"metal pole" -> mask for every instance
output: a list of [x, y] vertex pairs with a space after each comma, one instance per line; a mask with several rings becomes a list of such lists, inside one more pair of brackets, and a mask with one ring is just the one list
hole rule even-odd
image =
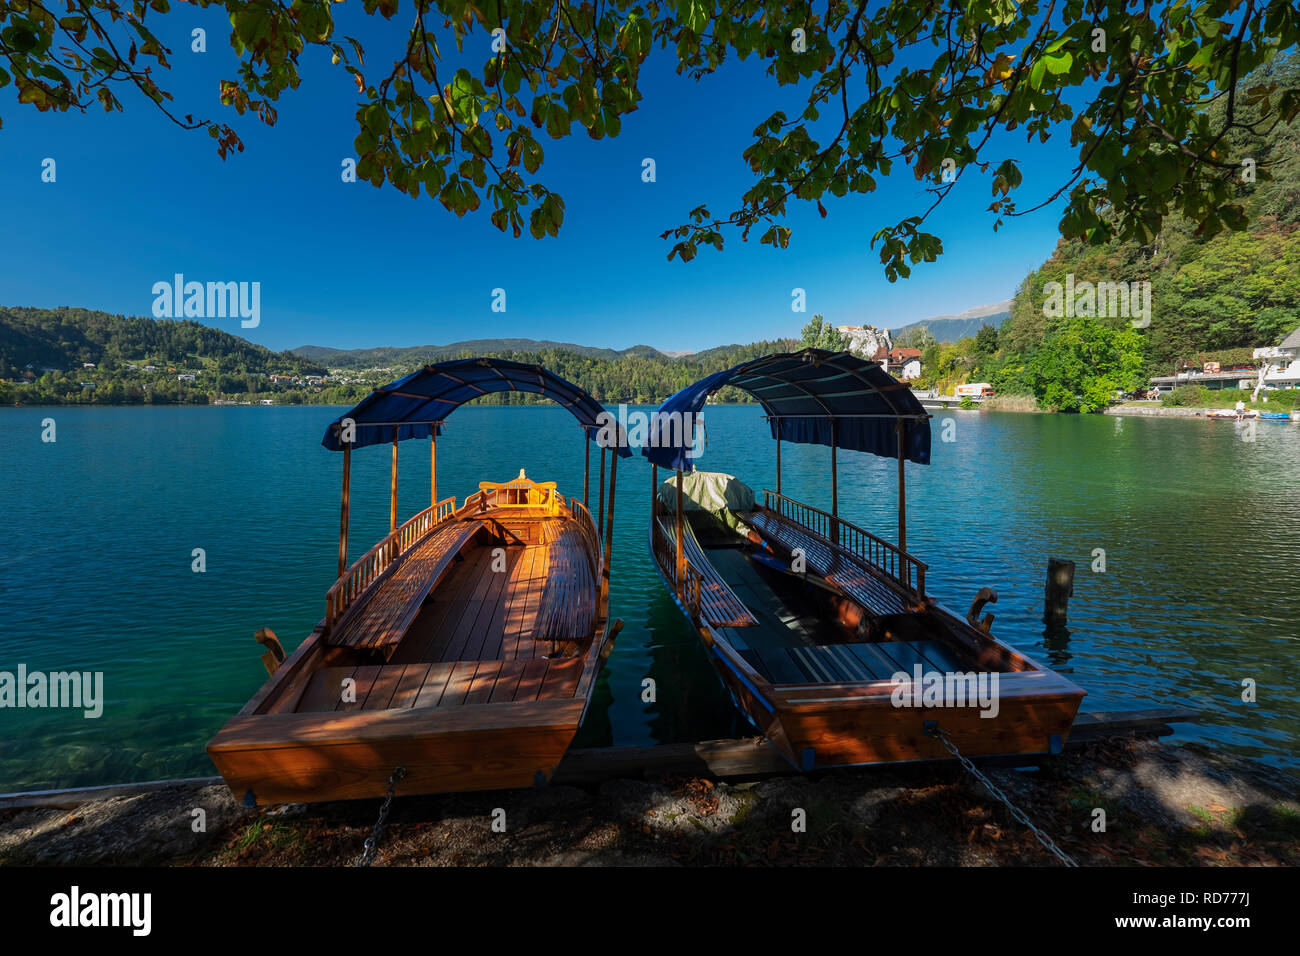
[[611, 460], [609, 491], [609, 508], [606, 520], [606, 537], [601, 588], [601, 604], [603, 608], [608, 598], [610, 575], [610, 566], [612, 554], [612, 543], [614, 528], [614, 508], [618, 451], [617, 445]]
[[906, 554], [906, 498], [904, 464], [905, 460], [904, 451], [904, 444], [905, 424], [901, 418], [896, 425], [898, 440], [898, 461], [897, 466], [898, 474], [897, 478], [898, 490], [898, 538], [900, 551]]
[[683, 528], [683, 472], [681, 468], [676, 468], [676, 497], [675, 520], [676, 556], [676, 579], [678, 583], [680, 592], [685, 575], [684, 564], [685, 566]]
[[590, 447], [591, 443], [588, 431], [584, 425], [582, 429], [584, 438], [584, 468], [583, 501], [584, 507], [589, 508], [589, 488], [590, 466]]
[[780, 495], [782, 486], [781, 481], [781, 440], [779, 432], [779, 419], [777, 424], [778, 430], [776, 438], [776, 483], [775, 487], [777, 495]]
[[437, 491], [436, 468], [436, 436], [437, 425], [432, 426], [434, 430], [431, 436], [431, 443], [430, 460], [431, 464], [430, 483], [430, 490], [431, 494], [430, 503], [431, 506], [436, 505], [438, 500]]
[[597, 528], [600, 529], [604, 525], [605, 477], [605, 464], [606, 450], [602, 445], [601, 452], [601, 458], [598, 488], [599, 486], [599, 505], [597, 521]]
[[393, 432], [391, 475], [390, 512], [390, 533], [396, 530], [397, 522], [398, 459], [398, 429], [395, 425]]
[[651, 511], [652, 531], [656, 530], [653, 525], [657, 515], [657, 491], [658, 487], [657, 470], [657, 465], [652, 463], [651, 478], [652, 478]]
[[346, 442], [343, 446], [343, 472], [341, 502], [341, 516], [339, 538], [338, 569], [337, 577], [341, 578], [346, 570], [347, 566], [348, 536], [350, 497], [350, 458], [351, 442]]
[[837, 432], [835, 420], [831, 419], [831, 426], [832, 437], [831, 448], [832, 494], [832, 502], [831, 537], [834, 542], [838, 543], [839, 539], [838, 528], [838, 485], [837, 462]]

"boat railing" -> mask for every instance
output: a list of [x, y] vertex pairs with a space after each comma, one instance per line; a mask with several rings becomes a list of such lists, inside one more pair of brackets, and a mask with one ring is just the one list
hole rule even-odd
[[893, 544], [850, 522], [831, 514], [770, 490], [764, 490], [765, 508], [793, 522], [826, 539], [838, 548], [879, 570], [922, 599], [925, 595], [926, 564]]
[[577, 498], [570, 498], [567, 503], [584, 541], [588, 553], [594, 580], [600, 581], [603, 558], [603, 554], [600, 542], [600, 535], [589, 511]]
[[684, 573], [680, 580], [677, 571], [676, 542], [664, 530], [657, 512], [652, 516], [652, 546], [655, 558], [661, 569], [673, 586], [676, 593], [693, 618], [699, 619], [703, 577], [699, 571], [690, 564], [688, 560], [683, 562]]
[[418, 513], [386, 536], [349, 567], [326, 593], [326, 627], [332, 626], [355, 601], [362, 594], [395, 563], [434, 528], [452, 516], [456, 512], [454, 496], [442, 500]]

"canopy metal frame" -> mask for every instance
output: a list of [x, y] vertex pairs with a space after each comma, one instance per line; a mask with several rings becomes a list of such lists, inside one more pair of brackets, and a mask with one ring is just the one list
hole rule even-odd
[[[537, 365], [528, 365], [501, 359], [482, 358], [427, 365], [389, 385], [380, 387], [328, 426], [322, 444], [329, 449], [342, 451], [342, 483], [337, 576], [341, 578], [348, 568], [348, 538], [351, 497], [351, 459], [353, 448], [379, 443], [374, 432], [363, 442], [355, 441], [356, 429], [391, 429], [390, 535], [397, 531], [398, 503], [399, 447], [402, 441], [428, 436], [430, 440], [430, 507], [437, 505], [437, 440], [444, 428], [446, 415], [465, 403], [496, 392], [521, 391], [537, 394], [566, 409], [578, 419], [584, 438], [583, 506], [589, 507], [590, 441], [601, 445], [598, 534], [603, 532], [604, 569], [601, 596], [607, 595], [614, 526], [614, 495], [618, 458], [632, 455], [623, 426], [615, 422], [615, 442], [603, 441], [601, 416], [610, 414], [584, 390]], [[381, 415], [376, 419], [365, 418], [365, 411], [387, 396], [418, 400], [405, 417], [396, 419]], [[401, 387], [415, 380], [445, 379], [472, 393], [448, 399], [446, 391], [427, 394]], [[610, 471], [608, 515], [605, 510], [605, 456], [609, 447], [614, 449]], [[493, 374], [475, 381], [453, 373], [460, 368], [486, 369]], [[417, 413], [431, 406], [440, 407], [445, 413], [434, 417], [422, 417]], [[351, 422], [352, 441], [344, 437], [344, 422]]]
[[[823, 421], [830, 425], [831, 533], [838, 541], [838, 453], [840, 446], [840, 423], [875, 419], [895, 422], [896, 443], [890, 455], [883, 447], [855, 449], [897, 459], [898, 548], [906, 553], [906, 497], [907, 423], [928, 421], [932, 416], [923, 410], [905, 383], [891, 379], [877, 365], [846, 352], [832, 353], [824, 350], [806, 349], [800, 352], [766, 356], [709, 377], [717, 380], [704, 395], [692, 395], [692, 408], [697, 415], [708, 397], [728, 384], [752, 395], [764, 409], [764, 420], [770, 423], [776, 444], [776, 494], [782, 494], [782, 422]], [[821, 410], [785, 413], [775, 406], [779, 400], [763, 393], [789, 388]], [[889, 412], [854, 412], [835, 409], [828, 399], [866, 400], [868, 396], [878, 396]], [[861, 387], [846, 390], [820, 391], [809, 387], [808, 381], [826, 382], [849, 378]], [[830, 370], [829, 374], [813, 379], [797, 379], [791, 373], [805, 362]], [[681, 464], [689, 468], [689, 457], [679, 452], [675, 464], [680, 485]], [[699, 381], [666, 401], [660, 408], [661, 413], [680, 396], [698, 387]], [[923, 463], [929, 463], [928, 423], [923, 443]], [[668, 464], [645, 452], [655, 466]], [[804, 443], [823, 443], [806, 438]], [[678, 534], [680, 543], [680, 505]], [[800, 440], [787, 436], [784, 440]]]

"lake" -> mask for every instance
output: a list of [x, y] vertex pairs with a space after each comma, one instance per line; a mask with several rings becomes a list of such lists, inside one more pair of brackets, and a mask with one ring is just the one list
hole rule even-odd
[[[291, 651], [315, 627], [336, 569], [341, 457], [320, 447], [324, 427], [342, 410], [319, 407], [10, 408], [0, 410], [0, 442], [8, 451], [3, 483], [6, 520], [0, 554], [0, 671], [103, 671], [105, 705], [98, 720], [70, 710], [0, 710], [0, 791], [100, 784], [215, 773], [202, 748], [265, 679], [253, 632], [268, 625]], [[1300, 426], [1259, 424], [1251, 442], [1229, 422], [968, 412], [936, 412], [932, 466], [908, 466], [909, 549], [930, 565], [926, 590], [960, 613], [985, 584], [997, 590], [995, 635], [1060, 670], [1089, 692], [1083, 710], [1189, 705], [1203, 711], [1204, 723], [1180, 727], [1180, 736], [1291, 768], [1299, 767], [1300, 703], [1294, 684], [1300, 639]], [[611, 611], [625, 622], [576, 746], [675, 742], [747, 733], [650, 561], [646, 541], [649, 464], [638, 457], [620, 462]], [[483, 480], [507, 481], [521, 469], [573, 496], [582, 493], [583, 438], [574, 420], [558, 406], [467, 407], [453, 414], [439, 443], [439, 493], [463, 499]], [[757, 489], [774, 485], [774, 447], [756, 406], [708, 406], [708, 445], [700, 467], [735, 474]], [[896, 538], [895, 462], [846, 451], [840, 455], [840, 514], [892, 541]], [[388, 531], [389, 451], [379, 446], [353, 455], [351, 556], [356, 557]], [[829, 449], [784, 444], [784, 493], [829, 508]], [[1046, 634], [1040, 617], [1047, 557], [1078, 562], [1068, 631]], [[428, 443], [404, 443], [398, 508], [403, 519], [428, 504]], [[657, 702], [642, 702], [642, 681], [656, 680]], [[45, 417], [56, 422], [57, 442], [40, 440]], [[206, 571], [191, 570], [196, 548], [204, 549]], [[1244, 680], [1255, 682], [1255, 702], [1241, 700]]]

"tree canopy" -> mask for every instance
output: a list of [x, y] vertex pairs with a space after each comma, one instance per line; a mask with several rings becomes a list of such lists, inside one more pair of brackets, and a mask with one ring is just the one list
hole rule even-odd
[[817, 348], [835, 352], [846, 350], [848, 345], [843, 336], [833, 324], [824, 320], [823, 315], [817, 314], [801, 329], [800, 348]]
[[[762, 62], [773, 85], [797, 87], [805, 105], [796, 113], [764, 112], [756, 94], [754, 139], [741, 150], [755, 180], [724, 215], [697, 205], [665, 232], [671, 258], [692, 259], [702, 244], [722, 249], [727, 232], [761, 230], [761, 242], [785, 248], [792, 234], [785, 218], [791, 199], [814, 203], [823, 216], [831, 198], [872, 191], [899, 166], [926, 186], [917, 212], [877, 227], [870, 238], [891, 281], [943, 252], [940, 237], [924, 229], [929, 214], [976, 173], [988, 179], [993, 226], [1066, 197], [1061, 234], [1099, 245], [1114, 238], [1147, 242], [1174, 211], [1205, 235], [1245, 226], [1234, 189], [1253, 140], [1300, 113], [1300, 89], [1271, 80], [1242, 89], [1236, 81], [1294, 47], [1300, 37], [1300, 12], [1292, 3], [1239, 0], [1163, 3], [1146, 0], [966, 0], [830, 0], [822, 7], [742, 0], [730, 3], [611, 0], [542, 4], [508, 0], [480, 5], [460, 0], [361, 0], [365, 13], [401, 23], [390, 48], [369, 50], [339, 30], [329, 0], [225, 0], [239, 69], [217, 90], [222, 105], [273, 125], [279, 98], [302, 83], [304, 59], [313, 47], [356, 81], [357, 174], [373, 184], [436, 198], [458, 216], [489, 205], [492, 224], [515, 235], [555, 236], [564, 219], [564, 201], [543, 179], [544, 138], [618, 136], [624, 116], [641, 106], [641, 67], [652, 54], [671, 57], [678, 72], [697, 79], [752, 56]], [[162, 16], [177, 16], [168, 0], [0, 0], [0, 88], [13, 84], [19, 103], [44, 111], [123, 110], [122, 88], [133, 87], [181, 127], [206, 129], [223, 157], [244, 148], [233, 117], [183, 115], [165, 86], [170, 53], [153, 30]], [[1066, 136], [1078, 157], [1054, 190], [1021, 204], [1022, 162], [1007, 134], [1017, 131], [1030, 143]]]

